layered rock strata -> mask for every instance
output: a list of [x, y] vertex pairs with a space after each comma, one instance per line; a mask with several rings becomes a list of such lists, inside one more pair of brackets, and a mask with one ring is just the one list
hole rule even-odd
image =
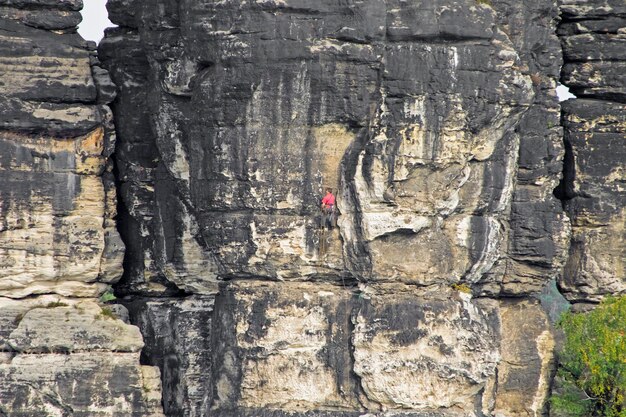
[[[116, 156], [121, 202], [120, 229], [127, 246], [124, 277], [117, 287], [146, 338], [143, 362], [162, 368], [165, 413], [172, 416], [312, 415], [337, 416], [399, 414], [409, 416], [543, 415], [553, 362], [554, 341], [547, 315], [533, 296], [561, 272], [569, 242], [569, 223], [554, 192], [563, 169], [560, 110], [554, 90], [562, 58], [555, 28], [558, 12], [555, 2], [463, 1], [258, 1], [187, 2], [110, 0], [107, 7], [114, 24], [99, 47], [99, 57], [119, 88], [113, 107], [118, 137]], [[338, 228], [324, 231], [319, 225], [319, 203], [325, 186], [337, 190]]]
[[572, 237], [567, 264], [560, 284], [566, 297], [579, 304], [596, 303], [605, 296], [626, 293], [626, 99], [624, 93], [624, 69], [626, 65], [626, 6], [622, 2], [600, 1], [577, 2], [565, 0], [562, 5], [563, 19], [558, 31], [562, 42], [565, 61], [562, 72], [562, 82], [570, 87], [578, 99], [568, 100], [563, 106], [564, 141], [568, 151], [564, 179], [559, 191], [572, 222]]
[[67, 296], [98, 296], [110, 284], [120, 279], [124, 246], [112, 220], [116, 213], [116, 194], [108, 158], [113, 150], [115, 137], [110, 109], [105, 105], [114, 98], [103, 89], [98, 93], [99, 78], [93, 79], [91, 62], [96, 64], [93, 50], [76, 34], [62, 34], [27, 26], [20, 20], [5, 18], [0, 21], [0, 71], [2, 75], [0, 106], [0, 143], [2, 155], [0, 162], [0, 175], [4, 185], [0, 195], [2, 211], [0, 290], [3, 296], [20, 298], [34, 294], [56, 293]]
[[125, 323], [112, 314], [109, 307], [102, 308], [92, 301], [61, 298], [47, 295], [25, 300], [0, 298], [0, 322], [2, 326], [0, 337], [0, 415], [26, 417], [59, 415], [108, 417], [113, 416], [162, 416], [160, 375], [159, 368], [139, 365], [139, 357], [143, 340], [138, 328]]
[[0, 416], [162, 416], [159, 369], [140, 365], [139, 358], [143, 340], [138, 328], [118, 319], [111, 305], [103, 308], [96, 303], [100, 295], [121, 277], [124, 246], [115, 226], [116, 194], [110, 158], [114, 148], [115, 136], [111, 110], [107, 105], [115, 97], [115, 90], [105, 70], [100, 68], [93, 43], [88, 43], [75, 33], [83, 1], [21, 0], [2, 0], [0, 6], [0, 207]]
[[[109, 32], [99, 52], [120, 88], [118, 103], [119, 167], [125, 211], [122, 230], [128, 244], [126, 283], [130, 291], [172, 293], [176, 291], [214, 293], [217, 278], [296, 279], [318, 277], [430, 285], [434, 283], [477, 282], [487, 294], [522, 294], [539, 290], [562, 262], [568, 233], [557, 200], [550, 195], [561, 170], [558, 110], [553, 90], [560, 60], [550, 14], [557, 14], [554, 5], [518, 6], [503, 2], [492, 7], [471, 2], [425, 6], [362, 2], [341, 6], [323, 3], [305, 6], [276, 3], [143, 6], [110, 1], [111, 18], [123, 27]], [[339, 227], [341, 250], [320, 251], [315, 222], [323, 187], [338, 189]], [[407, 246], [420, 256], [413, 261], [396, 249]], [[536, 145], [546, 142], [541, 153]]]

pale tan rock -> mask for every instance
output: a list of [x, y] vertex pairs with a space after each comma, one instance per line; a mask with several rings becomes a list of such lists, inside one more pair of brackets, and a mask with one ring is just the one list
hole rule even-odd
[[[53, 17], [43, 26], [34, 22], [45, 17], [46, 7], [37, 1], [28, 12], [19, 13], [2, 22], [3, 53], [0, 57], [0, 75], [3, 81], [0, 87], [0, 144], [3, 156], [0, 166], [0, 178], [5, 185], [0, 196], [0, 220], [0, 296], [20, 298], [35, 294], [55, 293], [68, 296], [91, 297], [98, 296], [106, 286], [102, 284], [117, 281], [120, 277], [123, 246], [111, 222], [115, 212], [107, 208], [115, 205], [115, 194], [106, 191], [101, 177], [107, 168], [107, 159], [110, 155], [110, 110], [97, 103], [98, 94], [91, 67], [93, 57], [88, 44], [77, 35], [57, 33], [36, 28], [59, 24], [59, 16]], [[56, 10], [54, 4], [50, 2], [51, 12], [77, 16], [80, 4], [75, 4], [72, 11]], [[68, 28], [74, 27], [70, 20]]]
[[354, 381], [350, 379], [348, 341], [348, 335], [345, 330], [349, 323], [351, 293], [339, 287], [317, 283], [265, 283], [252, 281], [232, 283], [225, 290], [223, 302], [237, 308], [220, 310], [217, 319], [224, 338], [220, 343], [219, 354], [214, 364], [218, 369], [216, 381], [217, 391], [216, 408], [227, 408], [232, 406], [292, 410], [355, 408], [357, 404], [354, 395]]
[[359, 301], [360, 308], [354, 320], [355, 327], [353, 335], [354, 355], [354, 372], [359, 376], [365, 397], [384, 410], [413, 410], [460, 409], [471, 415], [476, 402], [481, 400], [481, 394], [489, 378], [495, 374], [500, 357], [497, 339], [500, 329], [496, 302], [485, 300], [474, 300], [467, 294], [442, 288], [434, 291], [395, 292], [398, 288], [389, 286], [385, 288], [366, 288]]
[[20, 416], [61, 416], [70, 412], [75, 416], [106, 417], [162, 417], [159, 392], [158, 369], [139, 366], [139, 353], [84, 352], [67, 355], [53, 354], [19, 354], [8, 363], [0, 363], [0, 406], [11, 415]]
[[494, 391], [495, 402], [492, 414], [498, 417], [540, 417], [545, 415], [546, 402], [550, 391], [550, 385], [555, 365], [555, 338], [547, 316], [538, 302], [528, 301], [514, 301], [512, 302], [501, 302], [500, 313], [502, 326], [501, 353], [501, 359], [498, 365]]
[[[439, 282], [477, 281], [492, 268], [496, 261], [506, 257], [506, 228], [514, 187], [520, 138], [509, 135], [510, 127], [518, 123], [534, 95], [530, 79], [516, 68], [520, 59], [507, 37], [495, 37], [489, 46], [497, 57], [485, 63], [488, 71], [502, 71], [499, 82], [485, 87], [500, 97], [499, 101], [488, 105], [493, 116], [482, 130], [472, 132], [468, 124], [472, 116], [464, 109], [460, 86], [452, 85], [436, 99], [427, 95], [403, 97], [402, 108], [393, 99], [381, 98], [389, 107], [382, 106], [383, 113], [371, 129], [374, 154], [365, 149], [360, 153], [354, 181], [356, 192], [355, 201], [338, 200], [339, 208], [343, 215], [339, 222], [344, 240], [344, 253], [349, 256], [353, 240], [362, 236], [369, 250], [372, 278], [379, 281], [389, 280], [427, 284]], [[478, 52], [471, 47], [451, 46], [429, 49], [423, 54], [437, 54], [450, 57], [442, 67], [454, 79], [466, 58]], [[419, 46], [397, 47], [394, 58], [418, 62]], [[493, 192], [488, 173], [494, 169], [494, 158], [503, 158], [497, 194]], [[435, 121], [431, 115], [445, 101], [445, 112]], [[394, 124], [385, 124], [385, 117], [394, 117]], [[399, 70], [395, 77], [409, 77]], [[392, 155], [387, 153], [391, 146], [397, 146]], [[482, 246], [477, 257], [476, 245]], [[462, 67], [463, 72], [474, 70]]]
[[61, 303], [68, 305], [74, 305], [77, 301], [73, 299], [64, 298], [57, 295], [45, 295], [37, 297], [32, 297], [21, 300], [17, 300], [9, 298], [0, 297], [0, 351], [11, 351], [12, 349], [9, 344], [8, 340], [11, 334], [17, 327], [26, 313], [35, 308], [44, 308], [50, 305]]
[[58, 352], [64, 353], [92, 351], [139, 352], [144, 345], [141, 334], [136, 326], [126, 324], [112, 314], [112, 310], [106, 307], [102, 308], [93, 302], [85, 301], [69, 306], [62, 302], [32, 309], [25, 313], [21, 319], [17, 328], [10, 334], [8, 343], [16, 351], [24, 353]]

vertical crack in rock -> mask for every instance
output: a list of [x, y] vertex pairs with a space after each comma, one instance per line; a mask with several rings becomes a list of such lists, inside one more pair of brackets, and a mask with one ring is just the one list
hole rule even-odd
[[625, 235], [626, 213], [624, 206], [626, 202], [624, 161], [626, 157], [626, 148], [623, 140], [626, 130], [626, 101], [624, 93], [624, 70], [626, 63], [623, 54], [623, 28], [626, 22], [626, 6], [618, 2], [594, 0], [582, 5], [569, 0], [561, 3], [562, 20], [558, 29], [565, 60], [560, 79], [578, 98], [564, 102], [562, 108], [562, 121], [566, 151], [563, 180], [556, 191], [571, 221], [572, 231], [569, 253], [563, 274], [558, 284], [566, 298], [575, 303], [574, 309], [599, 302], [604, 296], [626, 293], [625, 279], [626, 246]]
[[559, 185], [554, 191], [555, 197], [562, 201], [564, 210], [566, 209], [566, 202], [576, 197], [574, 186], [576, 178], [575, 161], [573, 148], [571, 143], [565, 136], [563, 140], [564, 144], [563, 171], [562, 178], [559, 183]]
[[213, 395], [213, 372], [212, 357], [216, 344], [213, 337], [213, 314], [215, 301], [212, 297], [196, 296], [177, 298], [137, 298], [125, 303], [129, 310], [131, 321], [141, 328], [145, 340], [150, 341], [142, 351], [141, 357], [143, 364], [159, 367], [164, 382], [163, 403], [165, 414], [173, 416], [201, 415], [209, 408]]
[[356, 347], [353, 339], [357, 336], [356, 327], [363, 303], [362, 304], [363, 297], [368, 297], [366, 288], [361, 288], [356, 293], [355, 307], [354, 307], [350, 318], [349, 333], [349, 345], [351, 377], [355, 379], [355, 395], [361, 407], [367, 410], [382, 410], [382, 404], [369, 398], [364, 388], [363, 381], [360, 374], [355, 371], [355, 367], [356, 359], [355, 360]]
[[115, 88], [96, 56], [94, 43], [84, 41], [76, 32], [82, 1], [21, 0], [0, 2], [0, 181], [0, 377], [0, 414], [15, 416], [85, 415], [116, 416], [162, 416], [160, 375], [157, 368], [140, 366], [139, 355], [144, 343], [139, 329], [125, 322], [125, 309], [118, 305], [97, 303], [100, 296], [120, 279], [124, 247], [116, 228], [116, 197], [110, 157], [115, 146], [115, 129], [109, 104], [115, 97]]
[[[174, 416], [356, 416], [362, 413], [401, 412], [408, 416], [541, 415], [545, 406], [552, 356], [550, 323], [530, 297], [560, 275], [569, 247], [569, 226], [559, 192], [553, 194], [564, 166], [558, 101], [553, 92], [562, 58], [554, 28], [559, 14], [555, 2], [494, 0], [488, 5], [472, 1], [311, 1], [189, 2], [109, 0], [110, 16], [121, 27], [108, 31], [98, 55], [120, 90], [113, 106], [118, 138], [115, 156], [121, 203], [118, 221], [127, 247], [124, 278], [115, 290], [126, 296], [133, 321], [141, 327], [148, 344], [142, 360], [161, 369], [166, 414]], [[337, 189], [338, 229], [320, 231], [319, 202], [325, 187]], [[351, 291], [337, 284], [346, 277], [363, 285], [365, 298], [356, 300]]]

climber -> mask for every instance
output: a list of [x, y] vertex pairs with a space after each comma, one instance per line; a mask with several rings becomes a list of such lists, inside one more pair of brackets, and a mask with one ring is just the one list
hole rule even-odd
[[332, 188], [326, 188], [326, 194], [323, 198], [321, 202], [322, 218], [322, 227], [327, 227], [325, 228], [330, 229], [335, 226], [336, 222], [336, 218], [335, 197], [332, 192]]

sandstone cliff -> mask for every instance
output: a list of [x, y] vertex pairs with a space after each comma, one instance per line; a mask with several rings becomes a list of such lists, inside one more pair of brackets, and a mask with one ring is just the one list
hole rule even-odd
[[[544, 416], [554, 368], [555, 333], [548, 298], [560, 297], [554, 283], [577, 308], [587, 308], [607, 294], [624, 292], [624, 130], [624, 4], [613, 0], [516, 1], [502, 0], [249, 0], [108, 0], [109, 16], [120, 27], [109, 29], [97, 52], [75, 34], [81, 0], [0, 0], [0, 85], [2, 233], [0, 284], [0, 416], [325, 416]], [[319, 201], [326, 186], [337, 190], [338, 228], [320, 229]], [[560, 106], [554, 91], [558, 77], [579, 97]], [[98, 297], [112, 284], [121, 303], [103, 306]]]
[[114, 148], [115, 135], [111, 111], [107, 105], [114, 97], [115, 91], [105, 71], [98, 66], [94, 45], [86, 42], [75, 33], [75, 26], [80, 20], [81, 1], [0, 1], [0, 205], [1, 209], [0, 252], [0, 416], [136, 416], [161, 415], [159, 372], [157, 368], [139, 365], [139, 352], [144, 343], [138, 328], [127, 324], [96, 304], [98, 296], [121, 277], [124, 246], [115, 226], [116, 194], [109, 158]]
[[561, 284], [568, 297], [581, 304], [596, 302], [607, 294], [626, 294], [626, 145], [626, 97], [625, 93], [626, 43], [626, 6], [623, 2], [591, 1], [582, 4], [572, 1], [563, 1], [563, 20], [559, 28], [565, 61], [562, 72], [563, 82], [568, 84], [580, 99], [567, 102], [563, 107], [563, 121], [567, 160], [564, 180], [560, 190], [565, 200], [565, 207], [572, 221], [572, 236], [568, 259]]
[[[116, 291], [127, 296], [132, 320], [142, 328], [146, 341], [145, 360], [162, 368], [165, 408], [167, 415], [360, 415], [364, 413], [399, 412], [409, 415], [542, 415], [553, 363], [553, 335], [547, 316], [535, 297], [562, 270], [569, 242], [569, 222], [553, 192], [561, 177], [563, 153], [560, 109], [554, 90], [562, 61], [556, 30], [558, 8], [552, 2], [374, 1], [133, 2], [109, 0], [110, 17], [120, 27], [109, 31], [98, 53], [119, 89], [113, 106], [118, 136], [116, 159], [120, 183], [120, 229], [127, 246], [124, 276]], [[336, 188], [340, 213], [337, 230], [319, 230], [319, 202], [324, 187]]]

